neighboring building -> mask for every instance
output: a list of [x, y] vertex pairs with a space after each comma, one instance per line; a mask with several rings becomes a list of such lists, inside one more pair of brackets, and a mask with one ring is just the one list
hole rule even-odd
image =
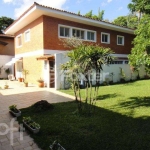
[[13, 72], [14, 74], [14, 70], [13, 65], [9, 66], [7, 66], [7, 64], [14, 56], [15, 55], [14, 50], [14, 36], [10, 35], [0, 34], [0, 69], [1, 67], [0, 72], [0, 78], [7, 78], [7, 74], [5, 73], [5, 69], [8, 69], [9, 68], [12, 74]]
[[[21, 70], [25, 69], [29, 70], [29, 75], [27, 76], [27, 80], [32, 83], [37, 83], [37, 79], [44, 78], [47, 87], [55, 87], [56, 89], [60, 88], [60, 85], [63, 85], [63, 79], [60, 78], [60, 64], [64, 63], [68, 59], [65, 58], [63, 53], [68, 50], [61, 43], [59, 39], [64, 38], [75, 36], [79, 37], [85, 41], [93, 42], [105, 47], [109, 47], [115, 51], [115, 55], [118, 59], [113, 63], [118, 64], [128, 64], [127, 56], [130, 52], [133, 45], [131, 44], [135, 36], [134, 34], [134, 30], [109, 23], [102, 21], [96, 20], [79, 15], [69, 12], [41, 5], [37, 3], [35, 3], [25, 12], [11, 25], [5, 30], [5, 34], [11, 34], [15, 36], [15, 44], [16, 76], [18, 79], [21, 75]], [[118, 79], [118, 74], [116, 77], [116, 82]], [[113, 72], [114, 68], [113, 69], [111, 72]]]

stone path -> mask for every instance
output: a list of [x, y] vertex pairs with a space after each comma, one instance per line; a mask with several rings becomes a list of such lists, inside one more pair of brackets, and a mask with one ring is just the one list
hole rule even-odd
[[[19, 83], [18, 81], [7, 81], [8, 85], [9, 85], [9, 89], [0, 89], [0, 150], [40, 150], [36, 144], [30, 136], [25, 132], [23, 134], [23, 140], [20, 139], [20, 132], [16, 131], [13, 131], [13, 138], [11, 136], [12, 134], [9, 129], [11, 125], [10, 124], [12, 120], [13, 117], [9, 114], [9, 109], [7, 108], [11, 105], [16, 104], [18, 109], [28, 107], [38, 101], [42, 100], [46, 100], [50, 103], [64, 102], [71, 101], [75, 98], [73, 96], [69, 96], [53, 89], [41, 88], [39, 88], [33, 85], [29, 85], [29, 87], [24, 87], [23, 83]], [[13, 127], [13, 128], [18, 129], [19, 125], [15, 120]], [[5, 81], [0, 80], [0, 87], [4, 88]], [[13, 143], [13, 144], [12, 146], [11, 143]], [[12, 142], [12, 138], [13, 140], [13, 142]], [[5, 134], [3, 133], [6, 132]]]

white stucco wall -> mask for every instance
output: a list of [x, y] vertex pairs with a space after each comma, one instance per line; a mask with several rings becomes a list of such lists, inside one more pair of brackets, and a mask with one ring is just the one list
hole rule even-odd
[[[132, 71], [130, 70], [130, 66], [127, 64], [112, 64], [108, 66], [107, 65], [103, 66], [103, 70], [101, 71], [100, 78], [101, 76], [100, 81], [101, 83], [105, 81], [106, 81], [106, 77], [107, 79], [108, 77], [110, 82], [112, 80], [112, 76], [111, 78], [110, 73], [114, 72], [112, 73], [114, 74], [113, 78], [113, 82], [119, 82], [120, 80], [120, 68], [122, 68], [125, 74], [125, 80], [127, 80], [127, 81], [131, 79], [131, 75]], [[64, 55], [66, 54], [64, 53], [58, 53], [60, 54], [55, 54], [55, 78], [56, 76], [55, 81], [55, 89], [62, 89], [66, 88], [67, 84], [64, 84], [64, 80], [65, 80], [64, 76], [61, 70], [60, 69], [61, 64], [65, 63], [70, 59]], [[141, 67], [140, 72], [140, 77], [144, 77], [145, 73], [144, 67]], [[132, 75], [132, 79], [136, 79], [137, 75], [137, 74], [135, 71]], [[97, 74], [93, 73], [92, 75], [93, 77]], [[94, 85], [95, 83], [94, 79], [93, 81], [92, 79], [93, 83]]]
[[65, 88], [64, 87], [64, 78], [63, 74], [61, 70], [61, 64], [65, 63], [70, 59], [66, 56], [66, 52], [62, 53], [55, 54], [55, 89]]
[[0, 67], [3, 66], [3, 68], [1, 70], [0, 78], [7, 78], [7, 74], [5, 73], [5, 69], [9, 68], [12, 74], [13, 72], [14, 74], [14, 64], [13, 64], [9, 66], [4, 65], [9, 62], [10, 60], [11, 62], [11, 59], [15, 56], [1, 55], [0, 56]]

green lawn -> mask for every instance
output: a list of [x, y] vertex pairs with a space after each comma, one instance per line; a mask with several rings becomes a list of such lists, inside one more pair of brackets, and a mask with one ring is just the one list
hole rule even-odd
[[[98, 100], [96, 104], [95, 114], [89, 117], [85, 116], [74, 115], [72, 112], [76, 111], [77, 105], [75, 102], [68, 102], [64, 103], [54, 104], [54, 109], [52, 110], [40, 113], [36, 113], [30, 108], [22, 109], [22, 116], [31, 116], [35, 121], [41, 125], [41, 131], [36, 135], [31, 135], [40, 147], [44, 150], [49, 150], [48, 146], [55, 140], [58, 139], [59, 141], [66, 150], [150, 150], [150, 86], [150, 80], [143, 80], [132, 83], [100, 87]], [[63, 90], [63, 92], [73, 95], [73, 90]], [[84, 90], [82, 90], [82, 97], [84, 97]], [[21, 120], [21, 118], [18, 119]]]

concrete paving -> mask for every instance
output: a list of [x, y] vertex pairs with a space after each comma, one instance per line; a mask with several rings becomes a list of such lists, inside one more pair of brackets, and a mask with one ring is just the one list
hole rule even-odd
[[[74, 97], [60, 92], [53, 89], [44, 88], [40, 88], [34, 85], [30, 84], [29, 83], [29, 87], [24, 87], [24, 84], [20, 82], [16, 81], [12, 81], [0, 80], [0, 88], [1, 86], [0, 93], [0, 150], [40, 150], [32, 138], [25, 132], [23, 134], [23, 140], [19, 137], [22, 137], [17, 129], [19, 128], [18, 122], [14, 120], [13, 127], [15, 131], [11, 132], [10, 128], [13, 117], [9, 114], [9, 106], [14, 104], [17, 105], [17, 108], [25, 108], [30, 106], [36, 102], [42, 100], [46, 100], [50, 103], [54, 103], [71, 101], [74, 100]], [[6, 81], [9, 86], [9, 89], [4, 89], [4, 85], [6, 84]], [[13, 132], [13, 137], [12, 135]]]

